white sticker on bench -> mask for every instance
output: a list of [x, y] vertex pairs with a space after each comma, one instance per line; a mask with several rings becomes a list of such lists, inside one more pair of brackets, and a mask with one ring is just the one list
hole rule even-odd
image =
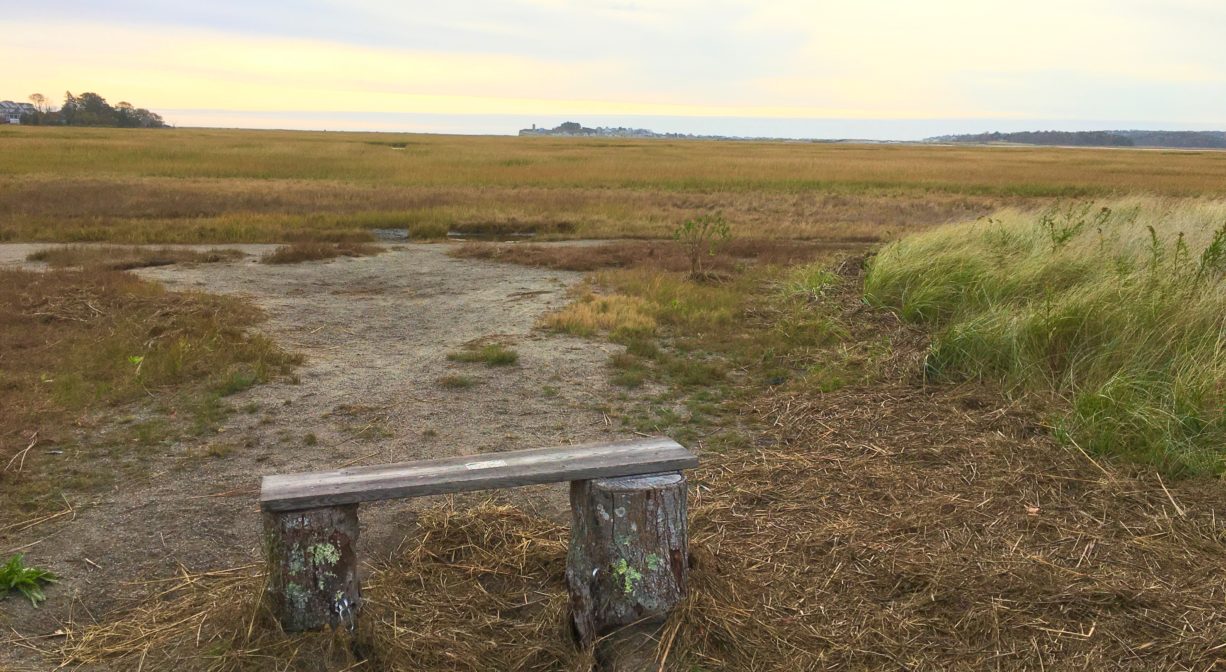
[[501, 467], [507, 466], [507, 462], [504, 460], [487, 460], [489, 461], [466, 463], [465, 468], [469, 470], [476, 470]]

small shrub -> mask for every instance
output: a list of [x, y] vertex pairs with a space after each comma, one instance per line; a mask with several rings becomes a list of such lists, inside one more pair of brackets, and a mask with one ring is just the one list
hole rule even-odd
[[711, 215], [702, 215], [685, 221], [674, 230], [673, 237], [684, 247], [690, 266], [690, 277], [699, 277], [702, 273], [702, 262], [704, 257], [716, 255], [719, 247], [731, 239], [731, 228], [721, 213]]
[[46, 599], [41, 587], [42, 583], [52, 583], [57, 581], [57, 577], [49, 571], [24, 565], [22, 554], [16, 554], [10, 558], [6, 564], [0, 567], [0, 591], [5, 595], [14, 590], [19, 592], [29, 600], [33, 606], [37, 606]]

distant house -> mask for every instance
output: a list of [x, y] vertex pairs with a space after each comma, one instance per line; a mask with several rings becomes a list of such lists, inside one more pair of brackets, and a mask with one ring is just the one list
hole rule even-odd
[[0, 121], [10, 124], [20, 124], [23, 116], [27, 114], [32, 114], [37, 111], [34, 105], [30, 103], [19, 103], [11, 101], [0, 101]]

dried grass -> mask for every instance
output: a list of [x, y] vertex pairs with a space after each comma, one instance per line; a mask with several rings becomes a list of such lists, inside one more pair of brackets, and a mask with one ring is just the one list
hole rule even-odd
[[645, 299], [617, 294], [603, 295], [588, 292], [581, 295], [576, 301], [557, 311], [546, 315], [538, 322], [541, 327], [575, 335], [586, 336], [601, 332], [624, 334], [644, 334], [653, 332], [657, 326]]
[[259, 603], [264, 577], [251, 567], [178, 577], [152, 585], [155, 595], [121, 617], [99, 624], [70, 623], [65, 641], [45, 654], [66, 666], [103, 666], [111, 669], [242, 670], [505, 670], [589, 670], [590, 656], [570, 643], [566, 615], [568, 600], [564, 588], [565, 528], [507, 506], [488, 502], [462, 511], [444, 505], [421, 512], [417, 530], [396, 562], [376, 567], [364, 585], [365, 608], [358, 632], [283, 634]]
[[246, 256], [242, 251], [230, 249], [211, 249], [206, 251], [167, 247], [159, 248], [131, 246], [127, 247], [100, 245], [70, 245], [42, 249], [28, 255], [26, 260], [44, 262], [53, 268], [73, 267], [106, 270], [129, 270], [139, 268], [169, 265], [179, 263], [214, 263], [233, 260]]
[[[761, 400], [753, 412], [773, 428], [756, 449], [707, 457], [691, 478], [691, 595], [660, 637], [669, 670], [948, 669], [1207, 669], [1220, 660], [1226, 635], [1225, 588], [1220, 577], [1226, 546], [1213, 512], [1226, 504], [1222, 490], [1189, 481], [1163, 488], [1153, 476], [1124, 473], [1053, 445], [1024, 407], [996, 408], [975, 388], [929, 389], [902, 383], [882, 389], [849, 390], [829, 395], [786, 393]], [[368, 582], [364, 625], [353, 641], [366, 660], [357, 670], [584, 670], [591, 660], [569, 643], [563, 578], [566, 529], [509, 507], [486, 505], [459, 511], [443, 508], [426, 511], [400, 562], [380, 568]], [[259, 576], [183, 579], [171, 594], [105, 625], [70, 627], [68, 642], [52, 656], [68, 664], [107, 664], [130, 670], [143, 658], [147, 669], [248, 669], [339, 670], [361, 662], [346, 639], [320, 634], [284, 636], [254, 606]]]
[[288, 264], [326, 260], [341, 257], [356, 257], [377, 255], [384, 251], [383, 247], [365, 243], [353, 242], [326, 243], [322, 242], [301, 242], [279, 247], [261, 257], [261, 263], [270, 264]]
[[83, 242], [169, 243], [329, 241], [370, 241], [370, 228], [405, 228], [412, 238], [441, 238], [449, 231], [532, 231], [548, 237], [603, 238], [666, 238], [679, 221], [718, 210], [760, 237], [884, 241], [937, 224], [984, 216], [1004, 206], [1041, 206], [1053, 198], [1128, 193], [1221, 197], [1226, 167], [1216, 152], [1170, 152], [1016, 147], [1006, 148], [788, 143], [629, 141], [569, 138], [513, 138], [407, 135], [392, 141], [367, 134], [170, 129], [141, 138], [117, 130], [28, 127], [9, 133], [0, 185], [0, 240]]
[[[677, 243], [670, 241], [616, 241], [594, 245], [543, 245], [537, 244], [468, 242], [452, 250], [451, 255], [460, 258], [484, 259], [528, 266], [575, 271], [591, 271], [608, 268], [648, 267], [675, 272], [688, 272], [690, 268], [686, 251]], [[730, 272], [750, 264], [765, 265], [790, 265], [808, 262], [832, 250], [864, 248], [868, 243], [858, 242], [824, 242], [750, 238], [737, 238], [720, 247], [719, 253], [704, 261], [704, 267], [711, 271]]]

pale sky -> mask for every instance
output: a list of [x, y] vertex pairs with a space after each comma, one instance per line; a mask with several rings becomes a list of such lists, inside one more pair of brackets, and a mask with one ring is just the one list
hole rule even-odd
[[1226, 0], [792, 0], [752, 2], [717, 0], [570, 2], [559, 0], [455, 0], [451, 2], [215, 0], [189, 3], [160, 0], [2, 0], [0, 33], [7, 55], [22, 54], [0, 73], [0, 99], [23, 100], [35, 90], [58, 102], [66, 90], [99, 92], [113, 103], [123, 100], [161, 112], [174, 124], [192, 125], [510, 133], [531, 119], [550, 126], [565, 120], [635, 126], [689, 124], [704, 132], [758, 135], [757, 129], [835, 129], [893, 129], [898, 137], [969, 123], [964, 132], [1042, 127], [1088, 128], [1123, 124], [1170, 128], [1226, 128]]

